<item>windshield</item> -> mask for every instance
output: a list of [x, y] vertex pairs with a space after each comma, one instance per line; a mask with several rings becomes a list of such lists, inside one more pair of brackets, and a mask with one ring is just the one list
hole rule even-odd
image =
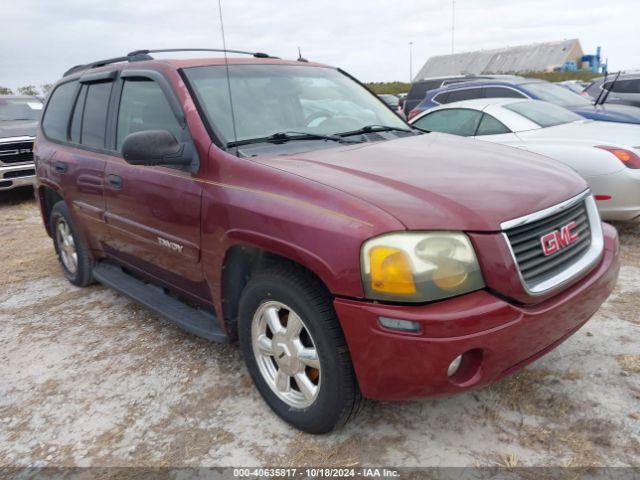
[[36, 120], [39, 119], [42, 109], [42, 102], [36, 98], [0, 98], [0, 121]]
[[581, 106], [592, 105], [592, 103], [587, 99], [578, 94], [560, 86], [554, 84], [541, 82], [522, 84], [523, 87], [541, 100], [565, 107], [570, 106]]
[[220, 133], [226, 143], [266, 137], [282, 132], [293, 132], [323, 135], [331, 135], [358, 130], [370, 125], [382, 125], [406, 130], [410, 128], [378, 99], [356, 82], [332, 68], [297, 65], [229, 65], [229, 71], [236, 131], [234, 135], [225, 65], [185, 68], [186, 76], [190, 82], [210, 124]]
[[584, 118], [564, 108], [557, 105], [550, 104], [546, 102], [534, 100], [528, 100], [504, 105], [504, 108], [519, 114], [543, 128], [569, 123], [580, 120], [584, 120]]

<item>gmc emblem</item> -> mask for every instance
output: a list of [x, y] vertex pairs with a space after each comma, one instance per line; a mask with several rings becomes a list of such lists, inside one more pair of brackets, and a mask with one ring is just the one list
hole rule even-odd
[[544, 235], [540, 239], [543, 252], [546, 256], [552, 255], [562, 249], [575, 242], [579, 239], [579, 234], [572, 232], [576, 225], [575, 221], [573, 221], [559, 229]]

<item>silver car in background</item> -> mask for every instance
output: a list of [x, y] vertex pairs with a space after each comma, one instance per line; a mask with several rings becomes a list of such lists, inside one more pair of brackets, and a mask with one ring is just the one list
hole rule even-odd
[[610, 74], [607, 78], [603, 77], [595, 79], [591, 84], [586, 87], [585, 92], [596, 99], [599, 95], [606, 93], [602, 90], [611, 90], [606, 99], [606, 103], [631, 105], [632, 106], [640, 107], [640, 72], [623, 74], [619, 76]]
[[38, 121], [42, 112], [43, 104], [39, 98], [28, 96], [0, 95], [0, 191], [13, 189], [20, 186], [31, 185], [35, 184], [35, 169], [33, 157], [33, 144]]

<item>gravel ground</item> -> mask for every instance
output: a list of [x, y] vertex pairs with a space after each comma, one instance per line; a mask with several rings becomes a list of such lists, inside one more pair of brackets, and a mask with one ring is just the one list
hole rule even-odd
[[448, 398], [397, 403], [369, 402], [355, 421], [336, 433], [319, 437], [303, 434], [287, 426], [271, 413], [252, 385], [236, 347], [211, 344], [187, 334], [112, 291], [96, 285], [82, 290], [69, 285], [59, 270], [50, 239], [46, 235], [30, 191], [0, 197], [0, 233], [5, 257], [0, 266], [0, 466], [242, 466], [246, 465], [293, 466], [533, 466], [640, 465], [640, 225], [617, 226], [621, 234], [623, 267], [616, 292], [585, 327], [554, 351], [517, 374], [489, 388]]

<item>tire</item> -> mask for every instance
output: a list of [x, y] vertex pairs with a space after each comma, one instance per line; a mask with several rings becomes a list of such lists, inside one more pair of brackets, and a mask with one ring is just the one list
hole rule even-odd
[[[55, 204], [52, 209], [50, 219], [51, 230], [56, 253], [64, 274], [67, 279], [74, 285], [81, 287], [86, 287], [92, 283], [92, 259], [88, 249], [82, 243], [76, 229], [65, 202], [61, 201]], [[75, 250], [75, 261], [69, 260], [73, 250]], [[66, 227], [64, 231], [62, 229], [64, 224]], [[72, 267], [75, 262], [75, 269]]]
[[[256, 274], [251, 278], [242, 293], [240, 300], [238, 331], [245, 362], [255, 385], [266, 402], [277, 415], [293, 426], [308, 433], [319, 434], [326, 433], [346, 423], [360, 408], [362, 401], [345, 339], [332, 304], [332, 298], [324, 286], [309, 273], [293, 265], [279, 265]], [[297, 316], [302, 322], [302, 329], [298, 339], [307, 352], [315, 347], [319, 369], [312, 368], [316, 363], [307, 358], [304, 364], [291, 354], [298, 341], [290, 341], [286, 334], [295, 331], [299, 322], [292, 320]], [[280, 325], [285, 324], [285, 332], [274, 334], [266, 319], [275, 309]], [[290, 373], [288, 392], [283, 392], [275, 385], [277, 380]], [[257, 344], [271, 333], [271, 349], [267, 348], [267, 355]], [[314, 397], [302, 395], [304, 390], [308, 395], [312, 389], [316, 392]], [[271, 378], [272, 370], [276, 370], [275, 379]], [[285, 386], [287, 382], [279, 382], [279, 386]], [[313, 383], [311, 388], [302, 388]]]

